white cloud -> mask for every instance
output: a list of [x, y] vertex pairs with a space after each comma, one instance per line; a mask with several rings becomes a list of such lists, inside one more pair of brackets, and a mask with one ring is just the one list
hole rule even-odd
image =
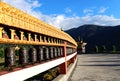
[[42, 5], [37, 1], [33, 1], [32, 6], [35, 7], [40, 7]]
[[[105, 26], [109, 25], [112, 26], [116, 25], [120, 25], [120, 19], [115, 18], [114, 16], [100, 15], [88, 15], [81, 17], [74, 15], [70, 17], [68, 17], [64, 14], [60, 14], [56, 15], [58, 14], [48, 15], [43, 14], [39, 11], [34, 11], [34, 8], [41, 7], [42, 4], [37, 1], [39, 0], [11, 0], [13, 1], [9, 0], [3, 0], [6, 2], [19, 9], [23, 10], [23, 11], [28, 13], [48, 23], [58, 28], [63, 28], [65, 30], [75, 27], [76, 27], [86, 24], [90, 24], [103, 25], [107, 25]], [[92, 10], [86, 9], [85, 8], [84, 13], [91, 13], [94, 11], [91, 9]], [[105, 12], [106, 9], [101, 9], [101, 12]], [[68, 8], [68, 12], [71, 12], [71, 9]]]
[[[73, 17], [67, 17], [65, 15], [57, 15], [57, 16], [51, 17], [52, 21], [50, 21], [48, 22], [50, 24], [58, 27], [58, 28], [63, 28], [65, 30], [73, 27], [76, 27], [80, 25], [80, 18], [79, 17], [75, 17], [73, 16]], [[47, 21], [46, 22], [47, 22]]]
[[91, 9], [85, 9], [84, 8], [83, 13], [92, 13], [94, 11]]
[[83, 17], [81, 18], [84, 24], [95, 24], [99, 25], [110, 26], [119, 25], [120, 23], [120, 19], [116, 19], [116, 18], [112, 16], [102, 15], [96, 15], [94, 16], [89, 16]]
[[89, 16], [94, 14], [94, 8], [87, 8], [83, 10], [83, 13]]
[[50, 16], [52, 17], [48, 16], [49, 17], [45, 18], [46, 20], [45, 21], [54, 26], [58, 27], [59, 28], [63, 28], [65, 30], [75, 27], [76, 27], [86, 24], [93, 24], [107, 26], [111, 26], [120, 25], [120, 19], [115, 18], [114, 16], [100, 15], [89, 16], [87, 15], [83, 17], [75, 16], [71, 17], [67, 17], [64, 15], [57, 15], [55, 16]]
[[65, 10], [65, 13], [71, 13], [72, 11], [68, 6]]
[[101, 7], [98, 13], [104, 13], [108, 8], [109, 7]]

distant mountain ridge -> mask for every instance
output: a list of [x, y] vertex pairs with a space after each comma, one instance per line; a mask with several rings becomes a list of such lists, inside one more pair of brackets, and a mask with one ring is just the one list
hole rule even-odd
[[64, 32], [66, 32], [72, 36], [77, 42], [78, 40], [79, 35], [84, 41], [88, 43], [87, 46], [87, 51], [89, 52], [93, 51], [96, 45], [100, 48], [104, 45], [109, 52], [111, 50], [113, 45], [115, 45], [117, 50], [120, 50], [120, 25], [116, 26], [107, 26], [91, 25], [85, 25], [81, 26], [78, 26], [80, 27], [70, 29], [66, 31]]

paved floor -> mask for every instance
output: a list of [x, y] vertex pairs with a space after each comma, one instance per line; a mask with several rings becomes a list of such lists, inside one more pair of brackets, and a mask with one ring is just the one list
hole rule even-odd
[[73, 72], [69, 81], [120, 81], [120, 54], [89, 54], [85, 55], [78, 55], [78, 60], [75, 70]]

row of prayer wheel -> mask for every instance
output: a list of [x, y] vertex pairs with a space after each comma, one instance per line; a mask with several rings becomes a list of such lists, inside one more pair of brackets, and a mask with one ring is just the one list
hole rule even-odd
[[[61, 47], [36, 47], [30, 48], [28, 51], [25, 47], [21, 47], [19, 50], [19, 64], [22, 65], [26, 65], [30, 63], [34, 63], [33, 64], [37, 62], [40, 62], [46, 60], [52, 59], [63, 56], [63, 48]], [[11, 67], [16, 65], [16, 53], [14, 48], [13, 47], [9, 47], [5, 49], [5, 67]]]

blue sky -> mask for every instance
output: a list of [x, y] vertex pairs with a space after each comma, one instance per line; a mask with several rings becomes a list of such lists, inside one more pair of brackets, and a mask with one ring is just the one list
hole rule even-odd
[[[71, 15], [76, 14], [78, 16], [84, 16], [87, 14], [87, 10], [89, 14], [90, 12], [94, 15], [97, 14], [102, 14], [102, 15], [104, 14], [111, 15], [115, 14], [116, 17], [120, 17], [120, 15], [117, 15], [120, 10], [119, 11], [120, 7], [119, 5], [120, 1], [120, 0], [42, 0], [39, 2], [44, 3], [46, 4], [43, 4], [43, 8], [42, 5], [40, 9], [44, 14], [65, 14], [67, 16], [73, 16]], [[86, 14], [85, 12], [86, 9]], [[68, 13], [67, 11], [68, 9]], [[101, 10], [101, 13], [100, 12]]]
[[58, 28], [63, 28], [65, 30], [75, 27], [77, 27], [86, 24], [92, 24], [110, 26], [120, 25], [120, 4], [119, 6], [120, 0], [2, 0], [5, 2], [25, 12], [38, 18], [39, 19], [44, 21]]

